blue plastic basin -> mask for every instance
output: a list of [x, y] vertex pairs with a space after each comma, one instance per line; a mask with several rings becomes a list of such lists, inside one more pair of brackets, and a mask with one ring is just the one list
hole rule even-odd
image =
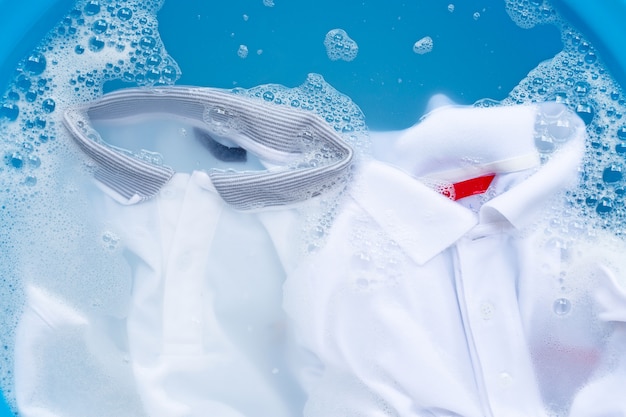
[[[0, 73], [0, 84], [3, 90], [10, 80], [18, 62], [26, 56], [58, 21], [72, 8], [74, 0], [0, 0]], [[553, 3], [565, 17], [590, 39], [601, 54], [614, 77], [622, 86], [626, 86], [626, 51], [624, 47], [626, 40], [626, 0], [604, 0], [600, 1], [580, 0], [554, 0]], [[367, 115], [367, 96], [360, 100], [356, 96], [360, 93], [343, 90], [358, 104], [362, 105]], [[12, 416], [11, 412], [0, 396], [0, 416]], [[191, 83], [195, 82], [193, 69], [190, 68], [190, 73], [184, 81]], [[177, 0], [168, 0], [165, 7], [177, 7]], [[181, 67], [185, 76], [184, 58], [180, 57]], [[205, 73], [210, 70], [219, 72], [219, 68], [204, 68]], [[165, 43], [169, 50], [167, 35], [163, 35]], [[264, 82], [283, 82], [283, 80], [267, 80]], [[398, 124], [402, 124], [406, 120], [398, 120]], [[180, 58], [173, 54], [177, 60]], [[300, 82], [302, 77], [298, 75]], [[227, 85], [217, 85], [223, 87]]]

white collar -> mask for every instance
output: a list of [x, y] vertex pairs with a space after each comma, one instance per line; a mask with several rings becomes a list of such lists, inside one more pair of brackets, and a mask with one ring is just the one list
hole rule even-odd
[[478, 224], [503, 222], [519, 230], [537, 221], [538, 214], [545, 206], [547, 201], [577, 179], [578, 167], [584, 153], [584, 126], [580, 125], [570, 140], [543, 165], [521, 182], [484, 204], [478, 214], [458, 203], [446, 198], [403, 171], [390, 165], [372, 160], [363, 166], [354, 185], [352, 197], [418, 264], [422, 265], [454, 243]]

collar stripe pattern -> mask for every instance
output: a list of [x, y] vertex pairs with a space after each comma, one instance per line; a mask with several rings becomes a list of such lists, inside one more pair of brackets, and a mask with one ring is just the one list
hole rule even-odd
[[116, 91], [86, 105], [67, 110], [64, 116], [64, 124], [80, 147], [97, 165], [96, 178], [125, 198], [137, 198], [141, 201], [155, 196], [174, 174], [174, 170], [167, 166], [154, 164], [115, 149], [105, 143], [91, 124], [92, 121], [131, 120], [162, 115], [169, 118], [183, 120], [211, 134], [227, 137], [267, 161], [282, 164], [296, 161], [313, 147], [325, 150], [328, 162], [315, 166], [288, 167], [263, 171], [245, 172], [210, 170], [209, 175], [213, 184], [222, 198], [235, 208], [242, 210], [285, 205], [303, 201], [322, 193], [338, 184], [347, 183], [353, 161], [353, 150], [328, 124], [315, 114], [258, 100], [219, 89], [192, 87], [164, 87], [151, 89], [135, 88]]

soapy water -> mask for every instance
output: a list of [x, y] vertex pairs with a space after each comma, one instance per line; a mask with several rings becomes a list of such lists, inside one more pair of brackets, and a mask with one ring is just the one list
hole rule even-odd
[[554, 231], [564, 233], [573, 237], [583, 235], [593, 236], [598, 229], [609, 229], [617, 235], [623, 236], [626, 219], [626, 209], [624, 198], [626, 183], [623, 174], [626, 152], [626, 120], [622, 120], [626, 110], [626, 99], [622, 88], [610, 75], [595, 48], [585, 37], [560, 16], [547, 0], [507, 0], [507, 11], [516, 24], [524, 28], [529, 28], [539, 24], [554, 24], [560, 28], [564, 49], [552, 59], [542, 63], [528, 74], [501, 104], [508, 105], [532, 102], [555, 101], [566, 105], [578, 114], [585, 123], [588, 137], [584, 161], [581, 170], [580, 186], [568, 192], [566, 210], [552, 222]]
[[112, 246], [110, 239], [102, 240], [103, 232], [84, 215], [86, 208], [80, 196], [80, 181], [76, 169], [84, 159], [73, 148], [61, 125], [62, 112], [67, 106], [100, 97], [104, 82], [118, 78], [139, 85], [173, 84], [181, 74], [177, 64], [167, 53], [157, 31], [156, 13], [162, 1], [124, 2], [88, 0], [77, 2], [75, 6], [28, 57], [18, 64], [12, 81], [0, 101], [0, 158], [0, 175], [2, 182], [0, 189], [0, 249], [3, 258], [0, 264], [2, 313], [0, 320], [2, 347], [0, 354], [0, 387], [7, 398], [13, 402], [12, 353], [13, 332], [22, 308], [24, 283], [33, 282], [73, 302], [76, 306], [119, 316], [125, 307], [118, 300], [123, 300], [129, 284], [112, 278], [122, 276], [124, 267]]
[[[114, 278], [125, 275], [116, 237], [84, 213], [86, 205], [81, 199], [82, 178], [76, 173], [84, 173], [84, 156], [77, 151], [61, 126], [61, 112], [68, 106], [100, 97], [107, 81], [120, 80], [140, 86], [171, 85], [178, 80], [181, 70], [160, 39], [156, 14], [163, 1], [110, 1], [84, 0], [79, 2], [30, 55], [17, 66], [15, 76], [0, 102], [0, 147], [2, 183], [0, 189], [0, 246], [2, 255], [0, 295], [3, 311], [1, 317], [0, 386], [10, 401], [13, 394], [11, 369], [13, 332], [20, 314], [23, 282], [35, 282], [81, 308], [121, 317], [130, 283]], [[562, 102], [578, 114], [587, 124], [588, 143], [579, 186], [568, 191], [563, 214], [551, 220], [548, 232], [570, 237], [593, 236], [599, 229], [609, 229], [621, 237], [626, 219], [624, 174], [626, 150], [626, 101], [622, 89], [610, 76], [592, 44], [557, 13], [547, 0], [505, 0], [508, 15], [521, 27], [529, 28], [539, 24], [551, 24], [561, 28], [564, 50], [533, 70], [500, 102], [484, 100], [475, 105], [509, 105], [548, 101]], [[361, 154], [367, 154], [367, 132], [363, 115], [357, 105], [325, 82], [322, 76], [311, 74], [300, 87], [292, 88], [271, 84], [233, 92], [269, 102], [315, 112], [327, 121]], [[329, 58], [350, 61], [357, 56], [358, 46], [342, 29], [328, 31], [324, 42]], [[332, 220], [332, 207], [328, 213], [311, 221], [305, 236], [312, 250], [320, 245]], [[555, 301], [555, 311], [564, 314], [570, 310], [566, 298]], [[546, 143], [543, 152], [548, 156], [555, 148]], [[243, 44], [238, 53], [244, 59], [248, 49]], [[454, 5], [450, 4], [447, 9], [454, 13]], [[274, 2], [262, 2], [271, 8]]]

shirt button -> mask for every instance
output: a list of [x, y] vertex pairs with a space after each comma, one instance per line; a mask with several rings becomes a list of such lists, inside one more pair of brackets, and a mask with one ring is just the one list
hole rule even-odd
[[161, 197], [164, 199], [171, 200], [175, 198], [176, 198], [176, 190], [172, 187], [166, 187], [161, 190]]
[[494, 305], [490, 302], [487, 301], [480, 304], [480, 315], [483, 320], [488, 320], [492, 319], [495, 311], [495, 309]]
[[509, 373], [505, 372], [501, 372], [499, 376], [501, 387], [506, 388], [510, 387], [513, 383], [513, 378]]
[[178, 269], [182, 272], [184, 272], [190, 269], [191, 264], [192, 260], [192, 257], [190, 252], [184, 252], [179, 255], [177, 262], [177, 265]]
[[564, 298], [560, 298], [556, 300], [555, 300], [553, 304], [553, 309], [555, 313], [556, 314], [560, 316], [566, 315], [566, 314], [570, 312], [571, 308], [571, 303], [568, 299]]

